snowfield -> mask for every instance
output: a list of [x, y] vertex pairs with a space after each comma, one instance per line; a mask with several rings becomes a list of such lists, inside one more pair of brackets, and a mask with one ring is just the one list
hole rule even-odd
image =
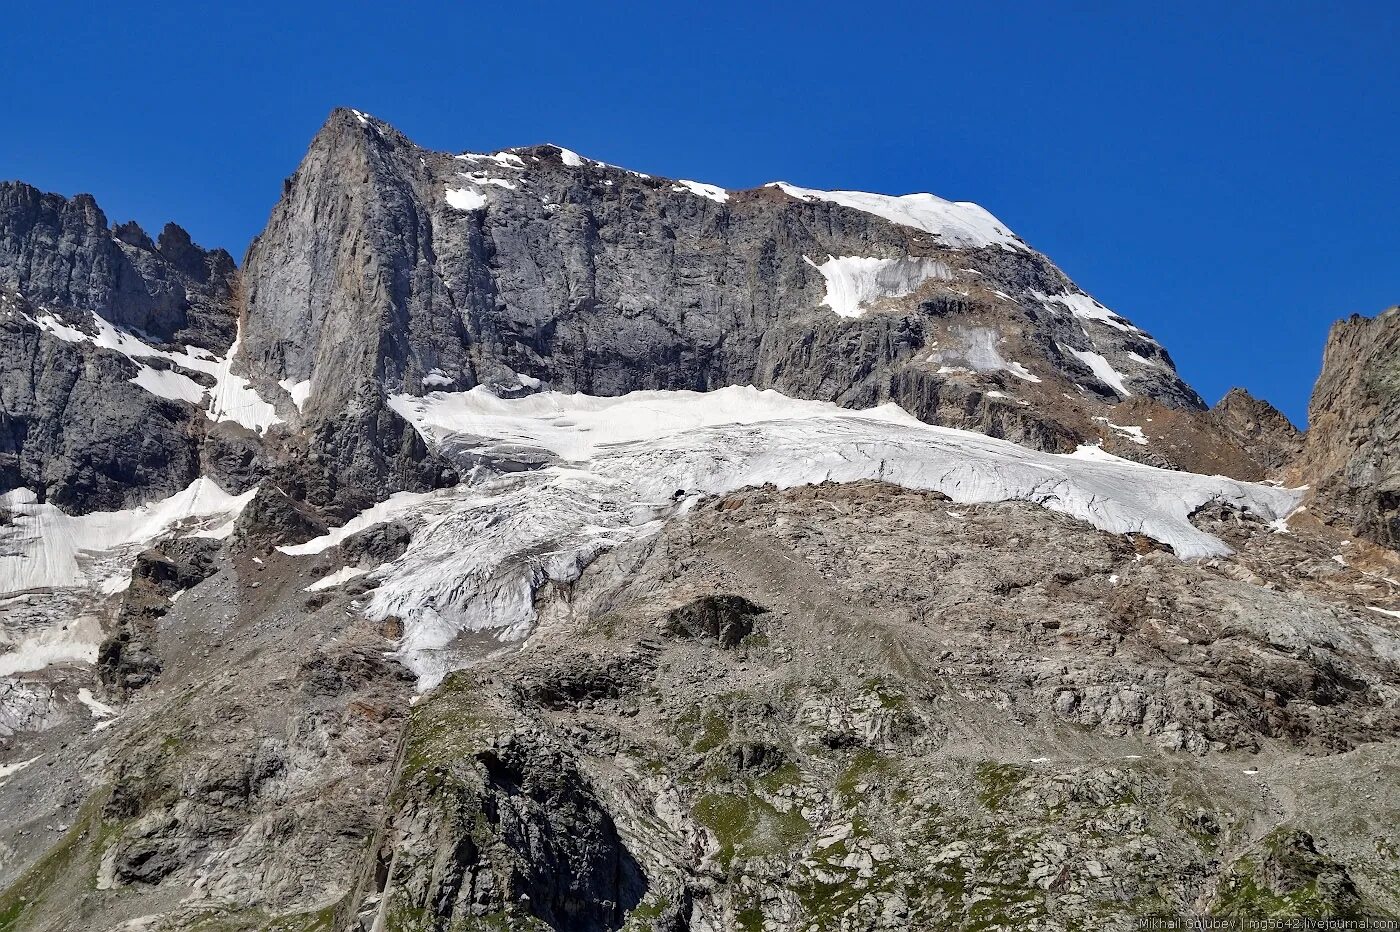
[[[315, 540], [280, 549], [291, 556], [320, 553], [360, 530], [390, 520], [404, 520], [413, 528], [405, 554], [377, 568], [343, 568], [310, 583], [308, 591], [331, 589], [368, 572], [378, 583], [363, 606], [370, 619], [400, 617], [406, 630], [397, 655], [418, 677], [422, 690], [482, 656], [481, 637], [504, 644], [526, 638], [535, 624], [534, 593], [548, 581], [570, 583], [601, 553], [657, 531], [666, 520], [681, 520], [699, 498], [766, 484], [782, 488], [831, 481], [883, 480], [913, 489], [941, 491], [957, 503], [1031, 502], [1080, 519], [1110, 533], [1142, 533], [1171, 546], [1182, 559], [1229, 553], [1224, 543], [1191, 525], [1189, 514], [1216, 499], [1253, 511], [1266, 521], [1280, 522], [1297, 506], [1301, 491], [1147, 467], [1087, 447], [1067, 456], [1039, 452], [977, 433], [923, 424], [892, 403], [859, 412], [748, 387], [731, 387], [708, 393], [647, 391], [609, 398], [548, 391], [505, 400], [480, 387], [467, 391], [395, 396], [390, 406], [471, 479], [457, 487], [428, 493], [397, 493]], [[3, 497], [15, 520], [0, 531], [0, 596], [26, 592], [112, 594], [124, 588], [134, 554], [165, 534], [224, 536], [255, 490], [234, 497], [203, 478], [175, 496], [125, 511], [69, 516], [20, 489]], [[92, 660], [100, 633], [87, 625], [68, 634], [24, 624], [7, 635], [9, 669], [34, 669], [58, 660]]]
[[202, 477], [171, 497], [120, 511], [69, 515], [50, 503], [40, 503], [32, 491], [18, 488], [0, 496], [0, 505], [10, 513], [11, 523], [0, 526], [0, 677], [39, 670], [57, 663], [94, 663], [104, 632], [94, 607], [128, 587], [134, 557], [157, 540], [172, 536], [227, 537], [235, 519], [256, 492], [255, 488], [235, 497], [209, 479]]
[[[1184, 559], [1229, 553], [1224, 543], [1190, 525], [1189, 514], [1217, 498], [1277, 521], [1293, 510], [1301, 493], [1222, 478], [1154, 469], [1087, 447], [1072, 455], [1046, 454], [972, 432], [924, 425], [893, 404], [858, 412], [747, 387], [731, 387], [708, 393], [646, 391], [613, 398], [544, 392], [518, 399], [500, 399], [485, 389], [394, 398], [391, 405], [433, 446], [465, 467], [494, 456], [519, 462], [532, 456], [540, 468], [485, 477], [445, 494], [406, 496], [375, 506], [377, 520], [412, 514], [419, 521], [405, 555], [373, 571], [381, 583], [368, 598], [367, 613], [376, 620], [398, 615], [407, 631], [398, 656], [418, 675], [421, 688], [431, 688], [447, 673], [480, 656], [480, 648], [454, 649], [460, 635], [480, 632], [510, 642], [527, 636], [535, 622], [534, 593], [545, 581], [572, 582], [599, 553], [658, 530], [663, 521], [683, 516], [699, 497], [770, 483], [780, 488], [830, 481], [884, 480], [910, 488], [941, 491], [959, 504], [1024, 500], [1071, 515], [1112, 533], [1142, 533], [1169, 545]], [[286, 552], [317, 552], [345, 535], [334, 532]]]
[[0, 496], [0, 505], [11, 512], [12, 524], [0, 527], [0, 596], [33, 589], [101, 586], [107, 591], [121, 591], [129, 578], [130, 558], [159, 538], [173, 534], [222, 538], [231, 533], [233, 521], [256, 492], [256, 488], [236, 497], [224, 491], [210, 479], [201, 477], [177, 494], [130, 509], [71, 516], [52, 504], [38, 502], [32, 490], [17, 489]]
[[908, 257], [893, 259], [858, 257], [830, 257], [820, 265], [805, 255], [805, 261], [820, 272], [826, 283], [825, 305], [839, 316], [854, 318], [859, 317], [877, 301], [908, 296], [930, 279], [948, 280], [952, 277], [951, 269], [944, 263], [933, 259]]
[[997, 218], [984, 208], [973, 202], [953, 202], [929, 193], [916, 193], [898, 196], [854, 191], [827, 191], [803, 188], [783, 182], [772, 182], [766, 187], [774, 187], [797, 199], [810, 202], [824, 201], [877, 216], [896, 224], [920, 230], [938, 236], [945, 245], [960, 248], [974, 248], [995, 245], [1010, 251], [1023, 251], [1029, 248]]
[[[200, 405], [207, 401], [206, 416], [212, 421], [232, 421], [260, 434], [283, 421], [276, 413], [274, 406], [263, 399], [245, 378], [233, 374], [232, 368], [241, 346], [241, 326], [226, 356], [220, 357], [202, 348], [186, 345], [183, 351], [168, 351], [151, 346], [129, 331], [120, 329], [94, 312], [89, 315], [95, 336], [71, 326], [49, 313], [42, 313], [36, 318], [25, 317], [50, 335], [66, 342], [88, 344], [123, 355], [136, 364], [139, 373], [128, 381], [160, 397]], [[170, 365], [207, 374], [213, 378], [215, 385], [208, 389], [181, 372], [154, 368], [144, 360], [161, 360]]]

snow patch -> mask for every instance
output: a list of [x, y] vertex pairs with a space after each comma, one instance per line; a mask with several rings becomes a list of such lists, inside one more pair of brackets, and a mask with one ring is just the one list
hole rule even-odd
[[288, 394], [298, 411], [302, 411], [310, 393], [311, 379], [295, 382], [290, 379], [285, 379], [278, 382], [279, 386]]
[[274, 406], [264, 400], [251, 386], [248, 380], [232, 373], [232, 366], [241, 346], [241, 324], [238, 333], [226, 357], [217, 360], [212, 369], [206, 369], [216, 378], [216, 384], [211, 394], [208, 412], [210, 418], [216, 421], [234, 421], [261, 434], [272, 426], [284, 422], [277, 416]]
[[79, 689], [77, 696], [80, 703], [87, 707], [93, 718], [99, 719], [112, 717], [118, 714], [115, 709], [96, 699], [87, 687]]
[[70, 619], [63, 617], [61, 622], [29, 632], [26, 637], [8, 645], [6, 651], [0, 655], [0, 677], [38, 671], [57, 664], [90, 664], [96, 661], [99, 646], [104, 636], [100, 620], [92, 614], [82, 614]]
[[678, 192], [688, 192], [709, 199], [718, 203], [725, 203], [730, 198], [727, 190], [719, 186], [688, 180], [677, 180], [671, 190]]
[[44, 755], [38, 755], [29, 759], [10, 764], [0, 764], [0, 781], [4, 780], [16, 773], [23, 770], [41, 758]]
[[1087, 365], [1098, 380], [1112, 389], [1122, 397], [1131, 397], [1132, 393], [1126, 387], [1123, 381], [1123, 376], [1116, 370], [1112, 366], [1104, 356], [1092, 351], [1079, 350], [1068, 347], [1062, 347]]
[[320, 591], [337, 587], [354, 578], [367, 574], [369, 570], [356, 567], [344, 567], [327, 575], [305, 587], [303, 591], [312, 592]]
[[282, 553], [294, 556], [318, 554], [338, 545], [345, 539], [370, 527], [410, 515], [429, 513], [433, 503], [453, 495], [454, 490], [441, 490], [427, 493], [399, 492], [361, 512], [345, 524], [302, 544], [281, 546], [277, 548]]
[[932, 279], [950, 279], [952, 275], [948, 265], [933, 259], [904, 257], [895, 259], [859, 257], [831, 257], [820, 265], [804, 255], [805, 261], [820, 272], [826, 283], [825, 304], [839, 316], [853, 318], [860, 317], [874, 302], [907, 296], [915, 291], [925, 282]]
[[996, 245], [1015, 250], [1028, 250], [1024, 243], [1007, 229], [996, 217], [975, 203], [949, 201], [931, 194], [921, 193], [896, 196], [850, 191], [826, 191], [802, 188], [783, 182], [774, 182], [767, 186], [778, 188], [794, 198], [808, 202], [825, 201], [878, 216], [891, 222], [939, 236], [946, 245], [968, 248]]
[[1066, 306], [1074, 316], [1083, 319], [1099, 321], [1124, 332], [1141, 333], [1139, 329], [1129, 324], [1125, 320], [1090, 296], [1083, 293], [1068, 293], [1051, 296], [1037, 290], [1032, 290], [1031, 294], [1043, 305], [1048, 307], [1055, 302]]
[[[67, 342], [86, 343], [124, 355], [138, 366], [138, 374], [129, 381], [158, 396], [198, 404], [208, 399], [207, 416], [213, 421], [234, 421], [260, 434], [276, 424], [282, 423], [273, 406], [262, 399], [245, 378], [232, 374], [232, 366], [241, 346], [241, 326], [226, 356], [219, 357], [204, 349], [186, 345], [183, 351], [164, 350], [151, 346], [132, 333], [120, 329], [93, 312], [90, 317], [97, 334], [91, 335], [65, 324], [51, 315], [42, 315], [32, 321], [48, 333]], [[214, 388], [207, 389], [181, 373], [152, 367], [142, 360], [160, 359], [171, 365], [208, 374], [214, 378]]]
[[465, 188], [450, 188], [446, 190], [445, 198], [448, 205], [458, 210], [470, 212], [484, 208], [486, 204], [486, 197], [479, 192]]
[[1094, 417], [1093, 420], [1104, 423], [1109, 429], [1140, 445], [1148, 445], [1149, 441], [1144, 432], [1143, 428], [1139, 426], [1127, 426], [1114, 424], [1108, 417]]
[[554, 146], [560, 154], [561, 160], [566, 167], [576, 168], [581, 167], [584, 163], [584, 159], [577, 153], [564, 147]]
[[940, 365], [939, 374], [949, 374], [968, 371], [981, 372], [1004, 371], [1024, 381], [1038, 383], [1042, 381], [1019, 362], [1006, 360], [1000, 353], [998, 346], [1003, 337], [993, 328], [955, 326], [952, 330], [952, 335], [959, 344], [957, 348], [934, 351], [928, 358], [928, 362], [943, 363], [958, 361], [965, 363], [966, 367]]
[[492, 154], [463, 153], [455, 157], [460, 160], [471, 161], [491, 161], [502, 167], [515, 170], [522, 170], [526, 168], [524, 160], [515, 153], [505, 151]]
[[202, 403], [206, 393], [206, 388], [184, 375], [173, 371], [153, 368], [139, 363], [140, 368], [137, 375], [128, 381], [159, 397], [186, 402], [197, 406]]

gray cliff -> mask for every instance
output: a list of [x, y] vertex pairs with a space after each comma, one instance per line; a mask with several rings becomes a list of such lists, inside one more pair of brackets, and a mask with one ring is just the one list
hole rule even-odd
[[[289, 418], [308, 429], [338, 482], [354, 487], [419, 486], [440, 481], [397, 419], [384, 415], [387, 396], [486, 386], [508, 394], [544, 387], [609, 396], [639, 389], [710, 389], [744, 383], [857, 408], [893, 399], [924, 420], [982, 431], [1043, 449], [1066, 451], [1097, 435], [1091, 417], [1131, 393], [1172, 409], [1203, 409], [1156, 341], [1105, 309], [1097, 320], [1039, 295], [1089, 301], [1049, 260], [1017, 241], [971, 246], [867, 212], [771, 187], [706, 195], [691, 185], [607, 166], [548, 144], [487, 155], [450, 155], [420, 148], [390, 126], [355, 111], [337, 109], [317, 136], [246, 259], [246, 366], [260, 386], [309, 381], [309, 396], [299, 413], [283, 398]], [[821, 265], [833, 256], [925, 260], [939, 271], [908, 294], [876, 301], [859, 317], [840, 317], [828, 306]], [[1096, 355], [1123, 378], [1118, 388], [1104, 382], [1077, 352]]]
[[1319, 377], [1309, 408], [1310, 423], [1305, 450], [1297, 464], [1297, 478], [1315, 488], [1311, 504], [1323, 518], [1394, 550], [1400, 546], [1400, 308], [1392, 308], [1370, 319], [1357, 315], [1337, 322], [1330, 332]]
[[[226, 251], [199, 249], [182, 229], [170, 223], [154, 242], [134, 222], [112, 227], [89, 194], [68, 199], [18, 183], [0, 183], [0, 420], [0, 491], [22, 487], [69, 510], [114, 509], [174, 492], [200, 475], [203, 425], [192, 405], [155, 395], [130, 381], [140, 369], [130, 358], [72, 334], [96, 334], [97, 319], [156, 343], [177, 343], [213, 353], [226, 352], [234, 337], [235, 317], [231, 307], [237, 270]], [[66, 328], [69, 339], [55, 337], [55, 328]]]

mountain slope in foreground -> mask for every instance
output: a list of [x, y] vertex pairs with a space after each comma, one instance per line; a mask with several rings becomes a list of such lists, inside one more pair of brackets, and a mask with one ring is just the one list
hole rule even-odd
[[366, 114], [338, 110], [316, 138], [241, 270], [171, 227], [155, 242], [131, 224], [110, 228], [92, 202], [0, 187], [0, 429], [0, 637], [0, 930], [729, 930], [1127, 928], [1148, 913], [1349, 917], [1400, 913], [1397, 765], [1400, 568], [1384, 521], [1394, 396], [1384, 390], [1386, 316], [1333, 333], [1307, 437], [1243, 392], [1207, 411], [1151, 337], [1091, 299], [983, 209], [964, 203], [774, 186], [743, 192], [640, 175], [546, 145], [485, 155], [429, 153]]

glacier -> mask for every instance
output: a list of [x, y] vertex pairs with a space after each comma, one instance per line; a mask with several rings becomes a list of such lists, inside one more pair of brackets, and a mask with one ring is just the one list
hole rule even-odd
[[[405, 554], [371, 571], [378, 583], [362, 606], [370, 619], [400, 618], [406, 631], [397, 655], [418, 677], [420, 690], [432, 688], [448, 673], [482, 657], [482, 638], [503, 644], [527, 638], [535, 624], [534, 593], [546, 583], [571, 583], [599, 555], [683, 517], [701, 498], [766, 484], [782, 488], [832, 481], [882, 480], [909, 488], [943, 492], [957, 503], [1030, 502], [1070, 515], [1111, 533], [1141, 533], [1167, 544], [1184, 560], [1227, 554], [1228, 546], [1190, 523], [1189, 515], [1206, 502], [1220, 500], [1278, 522], [1296, 508], [1301, 492], [1222, 478], [1156, 469], [1085, 447], [1073, 454], [1046, 454], [973, 432], [924, 424], [893, 404], [857, 411], [744, 386], [708, 392], [640, 391], [612, 398], [547, 392], [507, 400], [485, 389], [393, 397], [392, 405], [434, 448], [469, 472], [469, 481], [444, 492], [398, 495], [350, 523], [361, 528], [395, 515], [415, 525]], [[344, 538], [350, 525], [284, 552], [313, 554]], [[492, 461], [512, 463], [511, 472], [482, 468]]]
[[[308, 591], [330, 589], [368, 573], [377, 584], [358, 605], [371, 620], [402, 619], [405, 633], [396, 655], [429, 690], [448, 673], [529, 636], [536, 622], [535, 597], [541, 585], [572, 583], [597, 556], [683, 518], [702, 498], [767, 484], [780, 487], [877, 479], [913, 489], [939, 491], [957, 503], [1031, 502], [1085, 521], [1109, 533], [1142, 533], [1171, 547], [1183, 560], [1227, 554], [1227, 545], [1191, 524], [1189, 515], [1214, 499], [1254, 512], [1264, 521], [1281, 522], [1297, 507], [1302, 491], [1148, 467], [1087, 446], [1072, 454], [1049, 454], [973, 432], [924, 424], [893, 403], [856, 411], [742, 385], [709, 392], [641, 391], [612, 398], [544, 391], [516, 398], [500, 398], [486, 388], [393, 397], [389, 406], [468, 477], [457, 487], [422, 493], [398, 492], [316, 539], [278, 549], [292, 557], [319, 554], [374, 524], [401, 519], [411, 526], [410, 544], [399, 558], [376, 567], [342, 568], [311, 582]], [[20, 489], [5, 496], [16, 521], [0, 535], [0, 595], [48, 590], [50, 600], [69, 593], [121, 591], [135, 551], [168, 534], [224, 537], [255, 490], [234, 497], [201, 478], [175, 497], [119, 512], [69, 516]], [[62, 660], [90, 660], [99, 631], [61, 637], [36, 618], [9, 633], [14, 662], [25, 668]]]
[[827, 191], [800, 187], [784, 182], [772, 182], [766, 186], [777, 188], [792, 197], [809, 202], [824, 201], [877, 216], [896, 224], [939, 236], [945, 244], [960, 248], [975, 248], [995, 246], [1011, 251], [1025, 251], [1029, 248], [995, 216], [976, 203], [950, 201], [929, 193], [891, 195], [854, 191]]
[[232, 533], [234, 521], [256, 493], [256, 488], [234, 496], [206, 477], [199, 477], [178, 494], [124, 510], [70, 515], [22, 487], [0, 495], [0, 509], [9, 513], [9, 523], [0, 523], [0, 677], [39, 670], [54, 664], [94, 662], [104, 633], [97, 606], [129, 585], [132, 564], [137, 554], [162, 538], [177, 536], [225, 538]]

